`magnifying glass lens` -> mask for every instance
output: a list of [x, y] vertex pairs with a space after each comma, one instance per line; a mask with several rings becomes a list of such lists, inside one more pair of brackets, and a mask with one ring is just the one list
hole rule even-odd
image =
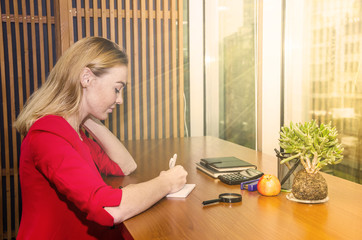
[[231, 199], [237, 199], [241, 197], [239, 196], [235, 196], [231, 195], [229, 196], [225, 196], [222, 198]]
[[241, 196], [240, 194], [231, 193], [228, 193], [224, 194], [220, 194], [219, 197], [220, 198], [222, 202], [232, 203], [236, 202], [240, 202], [242, 197]]
[[243, 197], [239, 194], [233, 193], [224, 193], [219, 195], [219, 199], [215, 199], [206, 201], [203, 202], [203, 205], [205, 205], [217, 202], [222, 202], [231, 203], [240, 202], [242, 198]]

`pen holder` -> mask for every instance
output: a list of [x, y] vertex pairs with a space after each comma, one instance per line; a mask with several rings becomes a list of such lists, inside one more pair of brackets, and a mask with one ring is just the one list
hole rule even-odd
[[[302, 164], [299, 164], [299, 159], [294, 159], [287, 162], [283, 164], [279, 163], [284, 159], [287, 158], [291, 155], [285, 153], [276, 151], [277, 153], [276, 155], [278, 159], [278, 178], [280, 182], [282, 185], [282, 189], [289, 190], [292, 188], [292, 185], [297, 172], [303, 168]], [[284, 178], [287, 176], [286, 181]], [[288, 175], [290, 176], [288, 178], [287, 174]], [[284, 183], [282, 182], [284, 179]]]

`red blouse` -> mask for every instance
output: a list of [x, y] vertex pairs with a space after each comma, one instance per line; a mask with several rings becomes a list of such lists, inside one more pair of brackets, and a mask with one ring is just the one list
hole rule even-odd
[[114, 219], [103, 207], [119, 206], [122, 196], [122, 189], [114, 189], [104, 182], [99, 172], [108, 175], [123, 175], [122, 170], [105, 153], [98, 144], [90, 139], [82, 132], [82, 142], [77, 133], [63, 117], [48, 115], [36, 121], [30, 129], [21, 146], [20, 165], [20, 179], [22, 199], [22, 216], [17, 239], [115, 239], [122, 239], [120, 228], [112, 228]]

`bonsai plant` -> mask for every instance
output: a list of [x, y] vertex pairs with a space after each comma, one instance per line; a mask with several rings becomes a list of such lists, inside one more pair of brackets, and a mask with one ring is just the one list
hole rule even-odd
[[335, 127], [331, 127], [331, 123], [318, 125], [314, 119], [308, 122], [294, 124], [291, 122], [289, 127], [285, 126], [281, 128], [279, 143], [281, 147], [288, 156], [288, 157], [279, 162], [282, 164], [294, 159], [299, 159], [304, 168], [297, 173], [292, 184], [292, 191], [294, 198], [302, 200], [321, 200], [327, 198], [328, 194], [328, 188], [324, 177], [318, 172], [324, 167], [330, 164], [337, 164], [341, 162], [343, 158], [343, 149], [337, 138], [338, 133]]

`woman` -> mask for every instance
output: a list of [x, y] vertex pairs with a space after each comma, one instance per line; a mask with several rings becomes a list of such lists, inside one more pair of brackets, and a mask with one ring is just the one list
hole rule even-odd
[[[20, 178], [22, 197], [22, 216], [17, 239], [111, 239], [120, 234], [120, 230], [108, 227], [119, 223], [144, 211], [169, 193], [179, 191], [186, 182], [187, 172], [180, 166], [161, 172], [159, 176], [147, 182], [127, 186], [122, 189], [114, 189], [104, 183], [99, 172], [108, 175], [129, 175], [137, 166], [132, 157], [122, 144], [99, 120], [104, 120], [116, 105], [123, 102], [122, 91], [126, 84], [128, 59], [115, 43], [103, 38], [91, 37], [79, 41], [70, 47], [58, 61], [43, 86], [32, 95], [14, 124], [17, 130], [25, 137], [21, 146], [20, 167]], [[83, 126], [96, 141], [88, 138], [81, 129]]]

